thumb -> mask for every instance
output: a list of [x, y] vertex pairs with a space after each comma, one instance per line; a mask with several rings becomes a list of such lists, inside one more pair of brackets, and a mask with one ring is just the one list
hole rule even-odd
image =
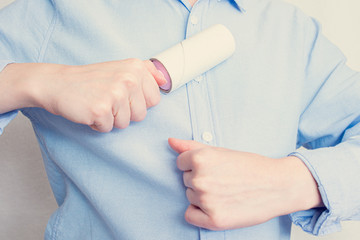
[[184, 152], [196, 149], [207, 147], [207, 145], [200, 143], [196, 141], [190, 140], [183, 140], [175, 138], [170, 138], [169, 137], [168, 142], [171, 148], [175, 151], [180, 154]]
[[162, 72], [160, 72], [150, 60], [145, 60], [144, 63], [148, 70], [154, 78], [158, 85], [159, 86], [165, 85], [167, 82], [166, 78], [165, 77]]

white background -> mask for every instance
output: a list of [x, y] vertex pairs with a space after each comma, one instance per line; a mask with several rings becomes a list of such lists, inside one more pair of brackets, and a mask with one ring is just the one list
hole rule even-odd
[[[20, 115], [6, 128], [5, 132], [0, 138], [0, 239], [7, 240], [34, 239], [42, 239], [47, 220], [56, 207], [43, 167], [41, 157], [34, 134], [31, 129], [31, 125], [24, 117]], [[318, 19], [322, 24], [324, 34], [339, 47], [344, 52], [348, 59], [348, 65], [354, 69], [360, 71], [360, 13], [359, 15], [360, 4], [360, 0], [286, 0], [297, 5], [310, 15]], [[356, 240], [360, 239], [360, 222], [344, 222], [342, 232], [320, 237], [323, 240]], [[303, 232], [297, 227], [293, 227], [292, 240], [309, 240], [317, 238]], [[13, 1], [11, 0], [0, 0], [0, 8]]]

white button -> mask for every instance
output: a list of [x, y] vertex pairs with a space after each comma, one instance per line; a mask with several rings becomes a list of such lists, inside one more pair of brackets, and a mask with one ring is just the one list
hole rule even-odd
[[198, 22], [198, 18], [196, 16], [192, 16], [190, 19], [191, 23], [194, 25], [196, 25]]
[[203, 140], [207, 142], [211, 142], [213, 139], [213, 135], [209, 132], [203, 132], [202, 137]]
[[194, 80], [199, 83], [200, 82], [204, 79], [203, 78], [202, 76], [199, 76], [194, 79]]

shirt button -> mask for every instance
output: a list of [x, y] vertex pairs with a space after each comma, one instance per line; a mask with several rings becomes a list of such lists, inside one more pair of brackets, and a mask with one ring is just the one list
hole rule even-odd
[[194, 25], [198, 24], [198, 18], [196, 16], [192, 16], [190, 19], [190, 22]]
[[194, 80], [199, 83], [203, 80], [203, 77], [201, 76], [199, 76], [194, 79]]
[[213, 135], [209, 132], [205, 131], [207, 132], [203, 132], [202, 137], [202, 139], [206, 142], [211, 142], [213, 139]]

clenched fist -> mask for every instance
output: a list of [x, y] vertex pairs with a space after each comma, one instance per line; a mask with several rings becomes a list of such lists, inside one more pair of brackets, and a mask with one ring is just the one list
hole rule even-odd
[[10, 64], [4, 69], [1, 75], [3, 89], [7, 89], [0, 107], [0, 113], [23, 107], [41, 107], [54, 114], [62, 116], [74, 122], [88, 125], [95, 130], [102, 132], [111, 131], [113, 127], [120, 128], [126, 128], [131, 121], [140, 121], [144, 119], [148, 108], [158, 104], [160, 97], [159, 87], [167, 82], [164, 77], [150, 61], [144, 61], [137, 59], [128, 59], [124, 60], [78, 66], [38, 63]]
[[304, 163], [296, 157], [288, 157], [277, 159], [267, 157], [252, 153], [243, 152], [210, 146], [194, 141], [169, 138], [169, 144], [179, 155], [177, 159], [177, 166], [183, 173], [183, 183], [187, 187], [186, 194], [190, 204], [185, 214], [185, 219], [191, 224], [213, 230], [222, 230], [246, 227], [262, 223], [275, 217], [288, 214], [296, 211], [308, 209], [322, 205], [322, 201], [315, 181]]

